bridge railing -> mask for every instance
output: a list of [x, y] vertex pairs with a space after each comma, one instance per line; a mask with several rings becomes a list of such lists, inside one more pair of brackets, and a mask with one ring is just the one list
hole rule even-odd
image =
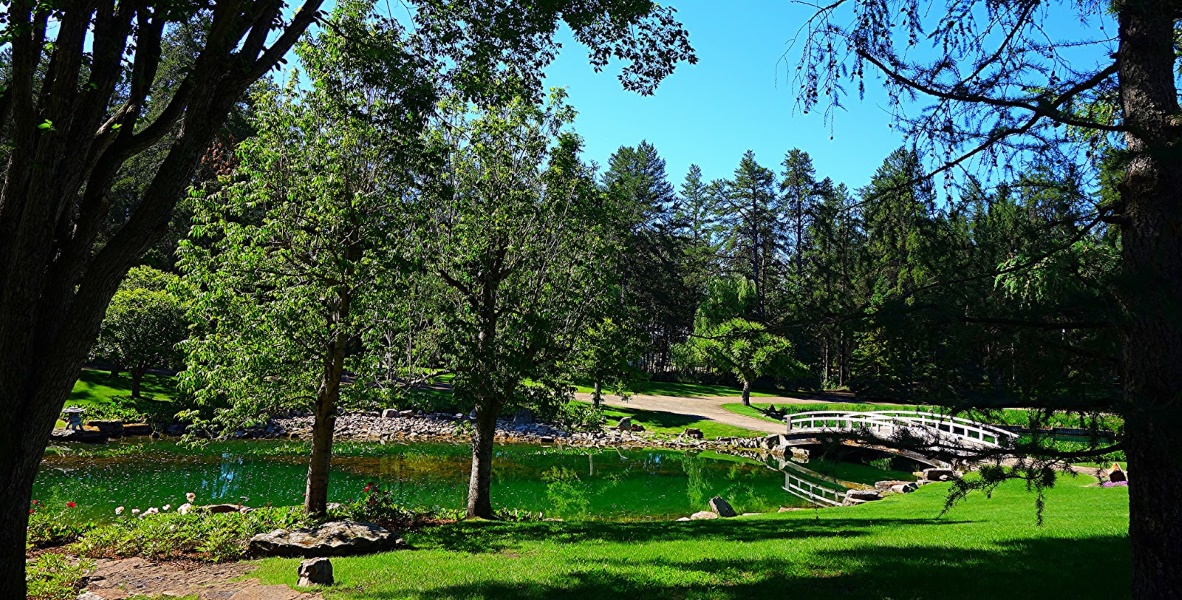
[[1017, 437], [1015, 433], [986, 424], [955, 416], [919, 411], [884, 411], [864, 412], [842, 411], [810, 411], [790, 415], [784, 418], [790, 433], [796, 430], [834, 431], [847, 431], [864, 428], [880, 436], [889, 435], [898, 427], [911, 428], [916, 427], [950, 435], [956, 439], [993, 447], [1001, 446], [1006, 439]]
[[845, 490], [839, 491], [810, 482], [803, 478], [795, 476], [789, 473], [785, 473], [785, 481], [784, 490], [798, 497], [815, 504], [834, 506], [839, 506], [843, 503]]

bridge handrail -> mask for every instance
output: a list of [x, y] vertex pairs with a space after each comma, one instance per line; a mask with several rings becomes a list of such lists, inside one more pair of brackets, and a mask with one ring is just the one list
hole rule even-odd
[[[922, 411], [807, 411], [786, 416], [784, 419], [790, 432], [796, 426], [801, 429], [838, 430], [854, 429], [855, 424], [874, 427], [919, 426], [932, 429], [989, 445], [999, 445], [1003, 438], [1017, 438], [1016, 433], [990, 425], [955, 416]], [[953, 426], [961, 429], [965, 434], [958, 434], [952, 431]], [[969, 430], [975, 432], [977, 437], [968, 435]], [[946, 432], [941, 428], [942, 424], [950, 429]], [[993, 442], [986, 440], [985, 436], [993, 437]], [[830, 421], [835, 422], [833, 426], [828, 425]]]

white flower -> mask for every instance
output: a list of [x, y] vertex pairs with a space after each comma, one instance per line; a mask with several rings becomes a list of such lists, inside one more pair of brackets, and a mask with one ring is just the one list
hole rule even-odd
[[150, 507], [150, 508], [143, 512], [140, 516], [140, 518], [146, 517], [146, 516], [154, 514], [156, 514], [160, 511], [155, 507]]
[[186, 498], [189, 503], [191, 503], [195, 500], [196, 496], [195, 493], [189, 492], [190, 493], [186, 493]]
[[115, 508], [115, 513], [116, 515], [120, 515], [124, 512], [125, 508], [124, 506], [119, 506]]
[[178, 507], [176, 513], [183, 515], [188, 514], [192, 508], [192, 504], [186, 503]]
[[161, 510], [167, 512], [171, 507], [171, 505], [170, 504], [166, 504], [162, 506]]
[[132, 510], [132, 513], [133, 515], [137, 515], [141, 513], [141, 510], [137, 508], [136, 508]]

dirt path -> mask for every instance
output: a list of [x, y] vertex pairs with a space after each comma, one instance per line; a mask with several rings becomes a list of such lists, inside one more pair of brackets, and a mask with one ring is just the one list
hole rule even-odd
[[323, 600], [319, 594], [308, 594], [297, 592], [284, 585], [262, 585], [255, 579], [238, 579], [253, 570], [254, 566], [246, 563], [213, 564], [183, 561], [152, 562], [141, 558], [131, 558], [116, 560], [97, 560], [89, 583], [79, 600], [121, 600], [132, 597], [149, 596], [178, 597], [195, 596], [201, 600]]
[[[741, 397], [722, 396], [704, 397], [678, 397], [640, 394], [632, 396], [628, 401], [621, 401], [618, 396], [604, 395], [604, 401], [606, 405], [635, 409], [666, 412], [697, 417], [743, 428], [770, 434], [785, 433], [786, 427], [782, 424], [737, 414], [722, 408], [722, 404], [741, 403]], [[780, 405], [803, 404], [816, 404], [817, 400], [776, 396], [752, 398], [753, 402]], [[576, 394], [577, 399], [590, 402], [591, 394]]]

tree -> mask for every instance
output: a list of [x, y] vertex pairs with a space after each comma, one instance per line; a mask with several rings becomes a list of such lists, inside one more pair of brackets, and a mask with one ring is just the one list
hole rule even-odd
[[694, 332], [686, 342], [676, 347], [675, 354], [680, 365], [689, 368], [704, 368], [733, 373], [742, 386], [742, 404], [750, 407], [750, 386], [758, 377], [766, 375], [789, 375], [801, 369], [791, 357], [791, 345], [786, 339], [770, 333], [764, 325], [746, 318], [755, 302], [753, 286], [745, 280], [731, 277], [714, 280], [706, 297], [695, 318]]
[[612, 258], [621, 283], [623, 310], [617, 316], [619, 325], [646, 340], [645, 362], [655, 370], [661, 370], [667, 365], [670, 346], [685, 336], [691, 326], [696, 293], [686, 285], [686, 242], [675, 235], [677, 224], [673, 221], [679, 209], [679, 200], [667, 178], [664, 160], [650, 143], [642, 142], [636, 148], [622, 146], [609, 158], [609, 166], [602, 179], [607, 199], [618, 207], [619, 221], [611, 232], [621, 250]]
[[779, 188], [785, 212], [786, 225], [790, 238], [789, 245], [795, 281], [794, 286], [798, 288], [804, 285], [804, 257], [808, 250], [807, 234], [812, 220], [820, 184], [816, 180], [811, 158], [807, 152], [794, 148], [787, 152], [782, 163], [783, 168]]
[[311, 86], [304, 90], [292, 83], [282, 93], [268, 92], [258, 99], [257, 136], [241, 144], [236, 184], [195, 204], [193, 238], [183, 244], [182, 263], [187, 279], [197, 291], [193, 319], [209, 325], [188, 346], [190, 363], [183, 380], [201, 405], [229, 404], [217, 410], [212, 424], [225, 433], [286, 408], [312, 409], [314, 423], [304, 506], [310, 514], [325, 514], [335, 415], [339, 404], [383, 389], [365, 384], [341, 385], [347, 371], [366, 383], [367, 334], [391, 309], [403, 283], [406, 219], [405, 206], [419, 153], [418, 138], [434, 99], [431, 64], [405, 45], [404, 32], [396, 20], [367, 22], [368, 6], [342, 2], [323, 35], [297, 47]]
[[429, 310], [438, 324], [441, 361], [455, 373], [454, 392], [456, 400], [475, 409], [467, 515], [492, 519], [491, 476], [496, 419], [503, 409], [512, 405], [544, 407], [567, 401], [578, 342], [597, 317], [594, 300], [605, 277], [607, 230], [619, 217], [604, 212], [615, 205], [603, 202], [590, 169], [578, 160], [581, 139], [566, 130], [574, 112], [562, 102], [564, 94], [557, 90], [550, 103], [540, 108], [522, 100], [477, 114], [462, 102], [447, 106], [444, 125], [432, 132], [432, 143], [446, 152], [445, 166], [418, 204], [421, 276], [440, 285]]
[[[163, 234], [205, 151], [246, 89], [282, 61], [304, 31], [319, 17], [320, 0], [309, 0], [296, 7], [281, 0], [68, 4], [15, 0], [5, 3], [0, 51], [9, 52], [0, 99], [0, 145], [7, 157], [0, 200], [0, 357], [0, 394], [8, 417], [0, 428], [0, 595], [24, 596], [24, 547], [32, 485], [54, 423], [96, 337], [108, 304], [126, 273]], [[426, 55], [449, 57], [445, 80], [473, 95], [495, 95], [502, 89], [481, 85], [510, 70], [536, 96], [543, 70], [558, 49], [554, 36], [560, 21], [569, 25], [580, 42], [591, 48], [591, 63], [601, 69], [614, 57], [624, 62], [620, 78], [626, 88], [648, 94], [681, 60], [695, 60], [686, 35], [671, 10], [645, 0], [527, 3], [487, 0], [456, 1], [422, 0], [413, 15]], [[173, 131], [178, 132], [127, 219], [101, 244], [97, 235], [108, 215], [110, 189], [122, 166]], [[161, 46], [165, 31], [196, 24], [198, 45], [173, 92], [159, 86]]]
[[778, 264], [783, 241], [783, 233], [779, 218], [781, 211], [773, 172], [758, 164], [752, 151], [748, 150], [741, 160], [732, 180], [728, 182], [720, 204], [721, 209], [720, 220], [725, 228], [724, 252], [731, 271], [749, 279], [753, 284], [756, 317], [761, 320], [767, 320], [767, 298], [774, 272], [778, 271]]
[[151, 367], [170, 368], [180, 366], [180, 353], [177, 347], [187, 336], [188, 324], [185, 304], [169, 289], [174, 283], [176, 276], [147, 267], [136, 267], [131, 270], [109, 305], [99, 335], [92, 353], [128, 371], [131, 379], [131, 398], [141, 398], [141, 385], [145, 374]]
[[[1116, 191], [1082, 220], [1081, 236], [1105, 222], [1117, 226], [1120, 238], [1119, 304], [1111, 308], [1108, 321], [1119, 330], [1123, 350], [1120, 359], [1123, 396], [1105, 407], [1125, 418], [1125, 436], [1121, 445], [1140, 480], [1130, 488], [1130, 538], [1133, 555], [1133, 592], [1139, 600], [1182, 596], [1182, 571], [1176, 568], [1176, 557], [1182, 555], [1182, 507], [1172, 500], [1182, 494], [1182, 369], [1176, 368], [1182, 345], [1182, 199], [1182, 156], [1174, 150], [1182, 139], [1179, 120], [1177, 31], [1182, 7], [1176, 0], [1123, 0], [1109, 4], [1044, 3], [1031, 0], [1002, 4], [955, 0], [929, 6], [910, 0], [895, 4], [852, 0], [824, 7], [808, 22], [802, 47], [801, 98], [807, 110], [823, 100], [836, 107], [850, 78], [861, 88], [867, 67], [884, 74], [898, 124], [917, 143], [939, 151], [928, 154], [938, 161], [928, 174], [944, 173], [971, 166], [1012, 165], [1019, 169], [1030, 159], [1079, 164], [1094, 171], [1100, 158], [1116, 162]], [[1030, 269], [1046, 257], [1041, 255], [1023, 263], [1010, 263], [973, 276], [983, 278]], [[1085, 22], [1080, 38], [1049, 34], [1047, 22]], [[1012, 326], [1031, 328], [1054, 326], [1052, 320]], [[1071, 409], [1072, 403], [1059, 401], [1045, 409]], [[1028, 470], [1001, 472], [1003, 476], [1032, 476]], [[923, 98], [916, 110], [908, 101]]]

